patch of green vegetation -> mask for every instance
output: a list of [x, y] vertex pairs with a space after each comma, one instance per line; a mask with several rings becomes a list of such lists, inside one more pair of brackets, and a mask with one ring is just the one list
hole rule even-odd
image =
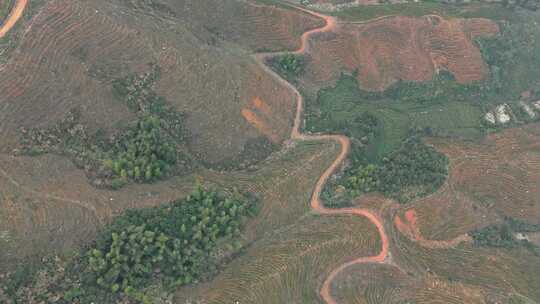
[[531, 224], [521, 220], [510, 218], [506, 218], [502, 224], [492, 225], [479, 230], [472, 231], [470, 235], [473, 239], [475, 246], [484, 247], [490, 247], [511, 249], [516, 247], [523, 246], [540, 257], [540, 247], [530, 242], [526, 239], [518, 239], [516, 236], [517, 233], [521, 233], [540, 232], [540, 224]]
[[442, 154], [425, 144], [416, 136], [412, 136], [404, 142], [400, 148], [383, 158], [381, 162], [365, 164], [359, 163], [351, 167], [339, 181], [329, 187], [335, 189], [340, 186], [345, 189], [336, 197], [332, 197], [332, 192], [327, 190], [325, 196], [331, 204], [340, 206], [347, 205], [351, 199], [365, 193], [377, 191], [395, 199], [401, 203], [405, 203], [415, 198], [432, 193], [442, 185], [448, 173], [448, 159]]
[[269, 63], [272, 68], [283, 77], [288, 80], [294, 82], [304, 71], [305, 64], [305, 60], [303, 56], [290, 53], [281, 56], [273, 57]]
[[62, 120], [50, 128], [42, 129], [21, 130], [21, 139], [22, 153], [29, 155], [37, 155], [43, 153], [56, 153], [70, 157], [78, 167], [84, 168], [92, 183], [96, 186], [116, 189], [121, 187], [130, 181], [141, 182], [152, 182], [190, 169], [192, 159], [184, 145], [186, 132], [183, 126], [184, 115], [166, 104], [165, 100], [155, 94], [151, 87], [159, 75], [159, 70], [155, 67], [151, 72], [141, 75], [130, 76], [126, 78], [117, 80], [113, 84], [115, 95], [126, 103], [130, 109], [136, 113], [138, 117], [136, 122], [130, 127], [107, 138], [99, 132], [93, 135], [89, 135], [86, 127], [79, 123], [81, 113], [73, 110]]
[[126, 179], [130, 179], [138, 181], [150, 182], [154, 180], [170, 174], [174, 165], [176, 164], [178, 156], [175, 147], [174, 141], [161, 128], [161, 120], [155, 116], [150, 115], [140, 119], [135, 127], [122, 134], [111, 150], [107, 154], [108, 157], [102, 163], [117, 176]]
[[[339, 180], [330, 184], [325, 192], [325, 197], [330, 205], [341, 206], [348, 204], [351, 198], [366, 192], [379, 191], [397, 199], [402, 202], [406, 202], [415, 197], [431, 193], [441, 185], [446, 175], [446, 159], [438, 153], [418, 141], [416, 137], [422, 135], [477, 139], [485, 132], [482, 120], [484, 105], [479, 101], [486, 97], [484, 91], [492, 91], [483, 84], [458, 85], [449, 73], [440, 73], [432, 81], [425, 83], [398, 82], [384, 92], [369, 92], [359, 88], [355, 75], [343, 75], [334, 87], [319, 91], [316, 101], [308, 101], [306, 105], [306, 130], [313, 132], [336, 133], [345, 134], [352, 139], [351, 164]], [[426, 174], [426, 179], [407, 184], [389, 178], [401, 166], [421, 166], [431, 174]], [[427, 152], [422, 156], [429, 156], [423, 164], [421, 159], [414, 159], [414, 155], [407, 155], [407, 149], [416, 149], [420, 152]], [[393, 165], [384, 161], [393, 158], [397, 159], [400, 154], [404, 161], [411, 157], [408, 164]], [[366, 177], [367, 170], [377, 172], [370, 182]], [[356, 186], [347, 179], [356, 176], [361, 184]], [[415, 180], [409, 176], [402, 176], [398, 178]], [[382, 172], [388, 169], [388, 175]], [[373, 165], [376, 170], [370, 169]]]
[[[335, 87], [320, 90], [316, 101], [308, 101], [306, 105], [306, 130], [314, 132], [343, 133], [353, 138], [353, 143], [360, 143], [365, 146], [366, 160], [373, 162], [378, 162], [387, 154], [397, 149], [408, 136], [410, 130], [425, 130], [429, 135], [455, 137], [471, 139], [481, 137], [483, 128], [481, 120], [483, 114], [482, 107], [474, 95], [469, 93], [469, 85], [461, 89], [445, 75], [437, 76], [433, 82], [423, 84], [399, 83], [382, 93], [367, 92], [359, 88], [354, 75], [342, 75]], [[439, 89], [441, 84], [447, 84], [447, 90]]]
[[144, 287], [152, 277], [161, 278], [166, 286], [172, 287], [194, 282], [209, 271], [210, 253], [220, 245], [226, 246], [228, 250], [238, 250], [242, 245], [234, 240], [240, 233], [243, 218], [248, 215], [252, 206], [240, 197], [230, 198], [218, 195], [216, 191], [205, 191], [200, 187], [184, 200], [174, 202], [163, 207], [139, 210], [130, 210], [124, 215], [118, 218], [101, 234], [95, 247], [89, 251], [89, 271], [96, 279], [95, 284], [112, 292], [122, 291], [129, 295]]
[[96, 243], [60, 265], [47, 264], [40, 271], [49, 281], [44, 283], [23, 268], [17, 273], [9, 277], [8, 283], [15, 298], [47, 298], [62, 296], [58, 303], [119, 303], [129, 299], [138, 303], [153, 303], [153, 295], [159, 290], [170, 293], [180, 285], [192, 284], [209, 279], [216, 274], [220, 265], [225, 263], [245, 246], [240, 239], [241, 230], [247, 218], [258, 213], [256, 199], [235, 191], [229, 194], [197, 187], [187, 198], [174, 201], [159, 207], [129, 210], [123, 215], [116, 218], [99, 232]]

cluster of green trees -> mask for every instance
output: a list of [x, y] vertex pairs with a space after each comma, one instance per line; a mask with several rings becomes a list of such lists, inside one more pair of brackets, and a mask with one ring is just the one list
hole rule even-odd
[[434, 149], [426, 145], [416, 136], [412, 136], [403, 143], [400, 149], [396, 150], [387, 157], [383, 158], [381, 162], [377, 164], [359, 165], [350, 170], [343, 184], [348, 191], [351, 197], [355, 197], [363, 193], [378, 191], [396, 199], [400, 202], [405, 203], [416, 197], [432, 193], [442, 185], [448, 173], [448, 160], [445, 156]]
[[476, 230], [469, 233], [469, 234], [473, 239], [475, 246], [484, 247], [494, 247], [510, 249], [520, 247], [518, 246], [523, 246], [530, 250], [535, 254], [540, 255], [540, 246], [537, 246], [527, 240], [520, 240], [515, 237], [516, 233], [540, 232], [540, 224], [531, 224], [524, 221], [512, 218], [506, 218], [503, 223], [495, 225], [491, 225], [482, 229]]
[[[448, 160], [446, 156], [438, 152], [433, 148], [424, 144], [417, 136], [406, 140], [400, 149], [394, 152], [388, 157], [383, 159], [382, 163], [378, 168], [376, 175], [379, 183], [378, 190], [395, 198], [401, 202], [405, 202], [417, 196], [425, 195], [433, 192], [443, 184], [448, 174]], [[408, 192], [413, 189], [412, 193]]]
[[379, 181], [377, 178], [377, 166], [373, 164], [370, 164], [366, 166], [361, 165], [354, 169], [351, 175], [346, 180], [346, 187], [350, 192], [352, 197], [356, 197], [363, 193], [366, 193], [377, 190], [379, 187]]
[[216, 261], [212, 260], [211, 255], [220, 245], [232, 252], [240, 248], [241, 244], [237, 241], [244, 219], [256, 212], [254, 203], [238, 195], [226, 196], [214, 191], [208, 191], [199, 187], [187, 198], [161, 207], [128, 211], [102, 231], [95, 246], [88, 251], [88, 265], [83, 274], [92, 285], [97, 286], [113, 294], [121, 292], [136, 299], [144, 301], [144, 294], [140, 291], [152, 280], [160, 279], [165, 286], [171, 287], [196, 282]]
[[283, 75], [287, 80], [293, 81], [299, 76], [303, 73], [305, 66], [305, 60], [303, 56], [290, 53], [284, 55], [273, 58], [270, 62], [271, 67], [279, 73]]
[[174, 142], [168, 134], [161, 129], [161, 120], [157, 117], [152, 115], [148, 115], [141, 118], [137, 123], [135, 127], [125, 132], [107, 153], [109, 157], [102, 162], [106, 167], [113, 171], [115, 175], [123, 179], [131, 179], [138, 181], [150, 182], [165, 176], [171, 172], [171, 168], [175, 165], [178, 157]]
[[80, 124], [80, 112], [75, 110], [69, 112], [66, 118], [49, 128], [41, 129], [22, 130], [21, 135], [22, 152], [31, 155], [50, 152], [62, 154], [72, 158], [76, 165], [87, 170], [87, 174], [95, 185], [116, 189], [121, 187], [129, 181], [142, 182], [151, 182], [180, 171], [179, 164], [188, 168], [192, 159], [184, 146], [186, 133], [183, 122], [184, 115], [166, 103], [162, 97], [156, 95], [151, 87], [159, 76], [159, 69], [155, 66], [151, 71], [145, 74], [128, 76], [113, 82], [113, 90], [116, 96], [127, 104], [129, 108], [137, 114], [137, 121], [131, 126], [117, 134], [106, 138], [99, 132], [95, 135], [89, 136], [84, 125]]

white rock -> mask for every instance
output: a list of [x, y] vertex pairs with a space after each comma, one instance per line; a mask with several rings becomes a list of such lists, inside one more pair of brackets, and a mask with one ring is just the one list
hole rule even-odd
[[484, 118], [486, 118], [484, 119], [492, 124], [495, 124], [496, 122], [494, 114], [490, 112], [488, 112], [489, 113], [486, 113]]
[[508, 106], [507, 104], [503, 104], [498, 106], [497, 105], [496, 112], [495, 110], [497, 119], [500, 123], [504, 124], [510, 121], [511, 118], [507, 111], [508, 110]]
[[524, 110], [529, 116], [529, 117], [533, 118], [537, 115], [536, 114], [533, 110], [529, 105], [522, 101], [521, 100], [520, 104]]

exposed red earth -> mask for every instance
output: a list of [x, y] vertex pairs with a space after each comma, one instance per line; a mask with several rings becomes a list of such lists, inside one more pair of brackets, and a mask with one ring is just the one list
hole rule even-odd
[[433, 249], [441, 249], [452, 248], [458, 245], [463, 242], [470, 242], [471, 238], [466, 234], [460, 235], [453, 239], [449, 240], [429, 240], [424, 238], [421, 233], [417, 223], [417, 217], [416, 213], [414, 209], [410, 209], [405, 212], [405, 222], [397, 215], [394, 220], [394, 224], [399, 231], [422, 246], [427, 247]]
[[316, 86], [330, 86], [337, 81], [344, 70], [350, 73], [357, 71], [357, 80], [360, 87], [370, 91], [383, 91], [399, 80], [419, 82], [431, 80], [437, 71], [444, 70], [452, 73], [458, 83], [469, 83], [484, 79], [488, 70], [479, 50], [473, 40], [478, 37], [492, 37], [500, 32], [496, 23], [490, 20], [481, 18], [464, 19], [460, 18], [444, 18], [433, 14], [421, 17], [385, 16], [372, 20], [354, 23], [350, 22], [339, 23], [339, 28], [331, 33], [316, 35], [310, 42], [312, 48], [303, 80]]

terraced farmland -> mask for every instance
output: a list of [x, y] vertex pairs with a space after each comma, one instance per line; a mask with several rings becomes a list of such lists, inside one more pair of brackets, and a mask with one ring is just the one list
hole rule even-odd
[[487, 19], [445, 19], [439, 16], [428, 15], [421, 18], [391, 17], [364, 24], [342, 24], [337, 32], [332, 35], [321, 35], [312, 41], [313, 52], [309, 54], [310, 58], [306, 71], [305, 81], [320, 86], [326, 86], [336, 82], [341, 71], [352, 72], [359, 68], [357, 79], [361, 88], [371, 91], [382, 91], [398, 80], [421, 82], [431, 80], [435, 71], [443, 69], [450, 71], [459, 83], [468, 83], [481, 80], [488, 74], [479, 50], [472, 42], [474, 38], [495, 36], [498, 32], [498, 25]]
[[[539, 300], [540, 257], [525, 240], [514, 247], [485, 248], [473, 242], [468, 232], [514, 218], [536, 225], [540, 216], [536, 187], [540, 178], [540, 124], [529, 124], [483, 136], [487, 132], [481, 121], [486, 105], [469, 99], [468, 90], [492, 75], [474, 39], [498, 35], [499, 24], [487, 19], [465, 19], [428, 15], [421, 17], [388, 16], [368, 22], [352, 23], [277, 1], [197, 0], [114, 0], [110, 1], [50, 0], [38, 8], [18, 32], [13, 51], [0, 69], [0, 279], [23, 263], [48, 256], [61, 257], [94, 241], [99, 229], [126, 210], [154, 206], [186, 196], [197, 181], [203, 185], [250, 193], [259, 200], [260, 211], [240, 236], [243, 250], [233, 256], [225, 250], [216, 252], [219, 268], [202, 281], [173, 290], [157, 290], [177, 303], [508, 303], [512, 298]], [[112, 84], [130, 75], [141, 75], [155, 68], [161, 73], [147, 90], [185, 116], [188, 150], [194, 155], [192, 171], [150, 184], [131, 184], [119, 190], [98, 189], [89, 184], [84, 172], [62, 156], [50, 154], [36, 156], [20, 155], [18, 135], [22, 128], [47, 128], [61, 120], [74, 108], [83, 113], [79, 128], [88, 127], [92, 135], [113, 138], [138, 118], [115, 94]], [[354, 122], [363, 127], [359, 112], [375, 118], [372, 160], [377, 162], [397, 149], [413, 130], [437, 136], [424, 141], [450, 158], [449, 180], [434, 193], [403, 206], [377, 192], [354, 198], [346, 208], [325, 208], [321, 196], [325, 184], [338, 178], [351, 151], [367, 140], [355, 137]], [[307, 64], [295, 87], [264, 64], [285, 53], [300, 56]], [[76, 288], [68, 292], [39, 294], [35, 299], [44, 298], [67, 302], [78, 297]], [[443, 83], [460, 98], [434, 102]], [[20, 295], [43, 290], [44, 270], [30, 289], [21, 288]], [[428, 96], [414, 100], [417, 87]], [[0, 286], [0, 302], [4, 301], [4, 286]], [[406, 85], [393, 92], [393, 85]], [[408, 166], [407, 159], [394, 157]], [[395, 96], [385, 96], [388, 88]], [[531, 88], [529, 99], [537, 93]], [[349, 1], [331, 1], [343, 5]]]

